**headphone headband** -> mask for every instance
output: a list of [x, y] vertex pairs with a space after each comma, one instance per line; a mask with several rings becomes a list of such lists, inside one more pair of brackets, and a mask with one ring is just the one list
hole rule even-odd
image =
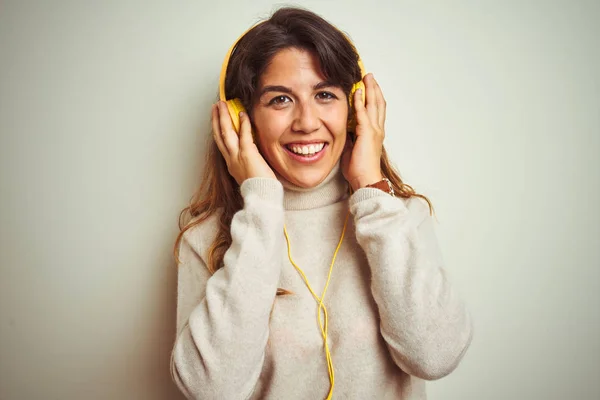
[[225, 86], [226, 72], [229, 62], [231, 56], [236, 47], [239, 42], [249, 31], [257, 26], [258, 26], [265, 22], [263, 21], [256, 24], [249, 28], [240, 35], [231, 46], [228, 51], [226, 55], [223, 63], [221, 69], [219, 81], [219, 97], [221, 101], [226, 101], [225, 92]]

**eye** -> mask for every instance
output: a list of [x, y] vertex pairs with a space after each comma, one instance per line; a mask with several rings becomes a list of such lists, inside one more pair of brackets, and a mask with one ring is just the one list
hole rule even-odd
[[292, 100], [287, 96], [283, 95], [279, 95], [270, 100], [268, 104], [271, 105], [282, 105]]
[[330, 100], [337, 99], [337, 96], [330, 92], [320, 92], [317, 94], [317, 98], [321, 100]]

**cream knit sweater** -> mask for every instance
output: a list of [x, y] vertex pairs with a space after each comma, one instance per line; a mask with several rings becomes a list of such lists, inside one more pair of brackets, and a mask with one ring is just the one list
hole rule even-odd
[[[325, 399], [330, 385], [322, 339], [317, 320], [317, 303], [288, 259], [283, 229], [285, 223], [290, 239], [293, 259], [304, 271], [315, 292], [320, 295], [325, 285], [329, 266], [341, 233], [346, 213], [351, 212], [345, 238], [338, 255], [325, 301], [329, 317], [329, 343], [335, 371], [334, 399], [391, 399], [420, 400], [426, 398], [424, 380], [439, 379], [454, 370], [470, 344], [472, 327], [468, 312], [446, 278], [429, 211], [425, 202], [417, 198], [406, 200], [395, 198], [377, 189], [361, 188], [348, 198], [347, 185], [338, 165], [318, 187], [309, 190], [285, 185], [274, 179], [252, 178], [240, 185], [245, 207], [236, 213], [231, 224], [232, 244], [225, 255], [224, 266], [211, 276], [207, 269], [208, 250], [216, 233], [216, 216], [185, 233], [180, 249], [178, 280], [177, 335], [171, 359], [171, 371], [178, 388], [190, 399]], [[275, 296], [278, 287], [293, 291], [291, 295]]]

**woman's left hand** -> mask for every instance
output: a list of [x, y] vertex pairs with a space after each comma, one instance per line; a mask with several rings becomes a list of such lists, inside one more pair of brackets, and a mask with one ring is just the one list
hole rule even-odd
[[385, 134], [384, 129], [386, 110], [386, 103], [381, 89], [373, 76], [370, 72], [363, 79], [366, 91], [366, 106], [362, 100], [361, 93], [355, 92], [353, 101], [357, 124], [356, 129], [356, 137], [354, 145], [348, 135], [341, 163], [344, 176], [354, 191], [358, 189], [377, 182], [383, 179], [380, 167], [380, 162]]

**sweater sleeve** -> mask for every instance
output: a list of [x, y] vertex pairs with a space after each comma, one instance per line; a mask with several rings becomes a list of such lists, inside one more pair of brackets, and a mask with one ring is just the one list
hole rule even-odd
[[211, 276], [200, 254], [198, 243], [202, 238], [195, 238], [193, 231], [184, 236], [181, 246], [178, 278], [177, 335], [171, 357], [171, 373], [176, 384], [188, 399], [244, 399], [249, 397], [257, 383], [262, 368], [269, 331], [269, 319], [279, 281], [281, 264], [280, 252], [283, 247], [283, 188], [278, 181], [265, 178], [254, 178], [244, 181], [240, 188], [244, 201], [244, 207], [234, 215], [231, 225], [232, 244], [224, 255], [224, 265]]
[[380, 331], [387, 344], [394, 361], [402, 370], [421, 379], [432, 380], [442, 378], [455, 369], [471, 342], [472, 332], [471, 319], [462, 301], [452, 288], [447, 278], [428, 207], [420, 198], [412, 198], [406, 202], [374, 188], [363, 188], [356, 191], [350, 200], [350, 210], [354, 217], [358, 242], [366, 253], [372, 276], [371, 289], [380, 314]]

